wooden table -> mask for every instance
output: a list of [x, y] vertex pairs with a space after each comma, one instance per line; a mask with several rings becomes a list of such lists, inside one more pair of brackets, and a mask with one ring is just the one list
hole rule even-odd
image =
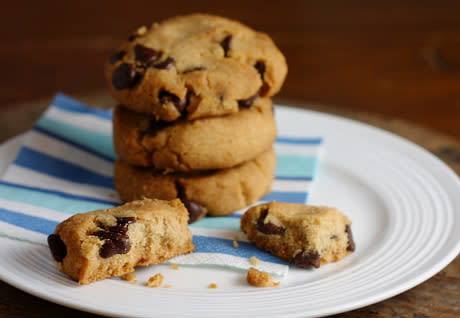
[[[460, 174], [460, 56], [460, 1], [429, 2], [425, 1], [402, 2], [393, 0], [380, 3], [368, 1], [349, 1], [341, 3], [297, 1], [272, 2], [266, 1], [234, 1], [230, 3], [197, 0], [161, 3], [149, 1], [141, 1], [134, 4], [118, 1], [34, 2], [27, 3], [11, 2], [2, 6], [0, 25], [1, 38], [0, 47], [0, 142], [31, 127], [56, 91], [61, 91], [95, 105], [109, 106], [114, 104], [107, 94], [102, 73], [102, 64], [122, 40], [140, 25], [181, 13], [200, 12], [215, 13], [237, 19], [255, 28], [269, 33], [288, 58], [289, 74], [281, 93], [276, 97], [277, 101], [361, 120], [394, 132], [419, 144], [438, 156]], [[460, 256], [448, 266], [428, 281], [402, 294], [382, 302], [336, 317], [458, 317], [460, 312]], [[0, 317], [90, 317], [94, 316], [53, 304], [26, 294], [0, 281]]]

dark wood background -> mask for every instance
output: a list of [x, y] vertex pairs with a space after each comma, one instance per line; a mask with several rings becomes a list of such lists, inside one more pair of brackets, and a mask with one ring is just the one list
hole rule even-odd
[[77, 1], [6, 1], [2, 3], [0, 26], [0, 109], [21, 102], [51, 97], [55, 91], [76, 95], [105, 90], [102, 64], [126, 37], [139, 26], [175, 15], [196, 12], [214, 13], [239, 20], [258, 30], [264, 31], [271, 35], [286, 56], [289, 64], [289, 74], [278, 100], [298, 100], [387, 115], [410, 120], [460, 138], [460, 1], [382, 1], [372, 0], [350, 1], [202, 1], [106, 1]]
[[[460, 173], [460, 50], [460, 1], [379, 1], [375, 0], [343, 1], [203, 1], [129, 1], [3, 1], [0, 11], [0, 141], [29, 128], [57, 90], [78, 97], [87, 97], [86, 101], [108, 103], [103, 75], [103, 63], [129, 35], [140, 26], [176, 15], [197, 12], [212, 13], [239, 20], [256, 29], [268, 33], [284, 53], [289, 65], [289, 74], [277, 101], [339, 114], [362, 120], [395, 132], [420, 144], [444, 160]], [[451, 318], [460, 316], [460, 256], [453, 263], [427, 282], [403, 294], [380, 303], [338, 316], [343, 317], [436, 317]], [[46, 302], [0, 282], [0, 317], [89, 317], [93, 316]]]

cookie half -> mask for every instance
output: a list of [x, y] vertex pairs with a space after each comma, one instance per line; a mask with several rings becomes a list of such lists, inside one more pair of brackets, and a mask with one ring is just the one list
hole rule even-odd
[[271, 99], [265, 98], [257, 100], [254, 106], [231, 115], [193, 120], [180, 120], [171, 124], [156, 121], [153, 117], [138, 113], [121, 106], [115, 108], [113, 119], [113, 139], [115, 150], [121, 160], [134, 165], [153, 167], [160, 170], [175, 171], [208, 170], [229, 168], [254, 158], [270, 147], [276, 137], [276, 125], [273, 114]]
[[134, 166], [120, 160], [115, 161], [114, 180], [118, 192], [122, 201], [130, 201], [145, 197], [169, 200], [176, 198], [180, 198], [189, 210], [191, 223], [206, 214], [217, 216], [228, 215], [235, 211], [255, 202], [265, 195], [269, 193], [276, 166], [276, 158], [273, 150], [271, 149], [252, 160], [228, 169], [196, 173], [188, 173], [164, 174], [151, 169]]
[[268, 35], [253, 30], [238, 22], [218, 16], [203, 14], [194, 14], [172, 18], [159, 23], [154, 23], [150, 28], [140, 27], [118, 50], [107, 62], [105, 68], [105, 75], [110, 91], [117, 101], [135, 111], [153, 114], [158, 119], [165, 121], [172, 121], [182, 117], [189, 119], [222, 115], [236, 112], [241, 108], [249, 108], [258, 96], [265, 97], [272, 96], [280, 90], [287, 73], [287, 65], [283, 55]]
[[141, 265], [158, 264], [178, 255], [191, 252], [195, 248], [192, 242], [192, 234], [188, 227], [189, 216], [183, 204], [179, 200], [167, 201], [145, 199], [127, 203], [121, 206], [109, 209], [77, 214], [57, 225], [55, 232], [48, 237], [48, 243], [57, 267], [81, 284], [87, 284], [108, 277], [121, 275], [134, 271], [134, 266]]
[[342, 213], [335, 208], [291, 203], [273, 202], [250, 208], [241, 218], [241, 229], [256, 246], [300, 267], [306, 268], [312, 266], [317, 268], [324, 264], [342, 259], [355, 249], [355, 244], [353, 240], [351, 229], [351, 221]]

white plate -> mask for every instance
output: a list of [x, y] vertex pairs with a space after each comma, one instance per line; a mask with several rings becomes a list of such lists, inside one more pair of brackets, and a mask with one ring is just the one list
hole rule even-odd
[[[395, 135], [361, 123], [321, 113], [285, 107], [276, 107], [276, 116], [281, 134], [286, 135], [325, 136], [325, 151], [309, 203], [335, 206], [350, 216], [357, 248], [355, 253], [341, 261], [313, 270], [291, 269], [278, 288], [262, 289], [248, 286], [243, 272], [214, 268], [199, 268], [183, 267], [175, 271], [165, 264], [136, 269], [139, 285], [132, 285], [117, 278], [109, 279], [80, 287], [56, 269], [46, 248], [7, 239], [0, 239], [0, 279], [29, 293], [62, 305], [94, 313], [113, 316], [173, 317], [298, 317], [330, 315], [362, 307], [385, 299], [407, 290], [433, 276], [455, 258], [460, 249], [460, 182], [455, 173], [429, 152]], [[141, 285], [156, 272], [161, 272], [172, 288], [151, 289]], [[17, 138], [0, 148], [0, 172], [9, 161], [18, 144]], [[219, 289], [207, 289], [208, 284], [215, 282]]]

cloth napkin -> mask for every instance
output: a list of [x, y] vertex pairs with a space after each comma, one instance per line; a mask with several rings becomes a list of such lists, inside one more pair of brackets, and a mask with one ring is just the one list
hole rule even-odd
[[[26, 133], [21, 146], [15, 159], [8, 167], [0, 180], [0, 236], [46, 246], [47, 235], [53, 233], [57, 224], [75, 213], [113, 207], [121, 203], [113, 183], [113, 163], [116, 156], [113, 149], [112, 138], [112, 111], [89, 107], [63, 94], [57, 94], [47, 110], [31, 130]], [[196, 247], [193, 253], [176, 257], [170, 261], [178, 264], [189, 265], [207, 265], [224, 266], [244, 270], [252, 266], [248, 259], [254, 255], [262, 262], [257, 267], [261, 270], [280, 276], [286, 276], [290, 265], [268, 253], [261, 251], [251, 244], [240, 230], [240, 218], [245, 209], [225, 217], [207, 217], [190, 226]], [[278, 201], [306, 203], [317, 165], [322, 142], [320, 137], [285, 137], [281, 126], [274, 146], [277, 157], [277, 167], [271, 193], [260, 201]], [[234, 247], [234, 241], [238, 242], [238, 248]]]

